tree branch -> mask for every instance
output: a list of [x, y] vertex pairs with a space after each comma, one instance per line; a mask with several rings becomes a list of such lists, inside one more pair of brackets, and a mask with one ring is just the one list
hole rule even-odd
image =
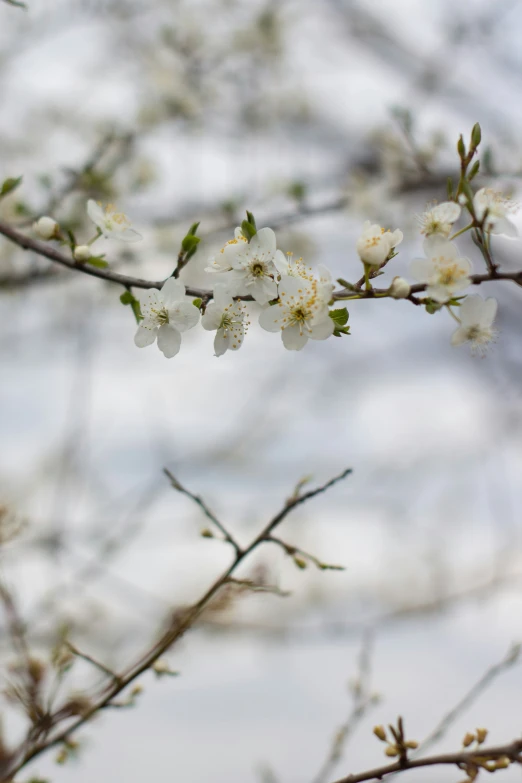
[[[195, 604], [186, 609], [175, 612], [169, 628], [162, 636], [157, 643], [115, 680], [111, 672], [110, 681], [103, 687], [97, 697], [91, 700], [91, 706], [70, 725], [27, 749], [27, 741], [23, 742], [19, 749], [12, 756], [16, 759], [6, 778], [11, 779], [30, 761], [52, 747], [68, 741], [72, 734], [87, 723], [95, 714], [104, 709], [126, 688], [138, 677], [152, 666], [170, 647], [186, 633], [203, 612], [211, 600], [222, 587], [227, 584], [241, 562], [259, 546], [268, 540], [272, 531], [296, 508], [309, 500], [326, 491], [352, 473], [351, 468], [346, 470], [318, 487], [288, 501], [282, 510], [275, 515], [245, 549], [238, 550], [232, 563]], [[66, 704], [49, 717], [51, 730], [72, 716]]]
[[476, 750], [442, 754], [418, 759], [407, 759], [351, 775], [339, 779], [334, 783], [360, 783], [371, 780], [381, 780], [386, 776], [396, 772], [422, 767], [432, 766], [455, 765], [460, 768], [464, 766], [479, 766], [487, 759], [498, 759], [506, 757], [511, 761], [518, 763], [522, 763], [520, 755], [522, 751], [522, 738], [506, 745], [482, 748]]
[[[165, 280], [153, 281], [121, 274], [108, 269], [102, 269], [92, 266], [87, 263], [79, 263], [69, 258], [51, 245], [29, 237], [4, 222], [0, 220], [0, 233], [24, 250], [31, 250], [42, 257], [66, 267], [71, 270], [83, 273], [104, 280], [116, 283], [126, 288], [153, 289], [161, 289]], [[488, 273], [472, 275], [470, 278], [473, 285], [479, 285], [484, 282], [501, 280], [514, 282], [522, 286], [522, 270], [511, 272], [500, 272], [496, 270]], [[345, 300], [352, 297], [359, 299], [371, 299], [386, 296], [388, 288], [381, 289], [373, 288], [368, 291], [360, 290], [354, 291], [346, 288], [333, 292], [333, 300]], [[213, 294], [211, 290], [201, 289], [188, 286], [186, 292], [188, 296], [208, 300], [212, 298]], [[428, 285], [420, 283], [412, 286], [409, 300], [417, 305], [423, 303], [414, 296], [424, 291]], [[237, 297], [245, 301], [253, 301], [251, 295]]]

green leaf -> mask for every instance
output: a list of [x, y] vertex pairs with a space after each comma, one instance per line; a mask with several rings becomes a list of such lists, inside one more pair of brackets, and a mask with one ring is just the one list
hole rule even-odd
[[303, 201], [307, 194], [307, 188], [306, 184], [300, 181], [296, 181], [291, 183], [288, 189], [288, 194], [297, 201], [299, 202]]
[[346, 307], [341, 309], [337, 309], [329, 311], [329, 315], [337, 326], [344, 326], [348, 323], [349, 315]]
[[23, 9], [27, 9], [27, 5], [26, 3], [21, 1], [22, 0], [5, 0], [3, 1], [14, 7], [22, 8]]
[[101, 256], [91, 256], [85, 263], [101, 269], [106, 268], [109, 266], [108, 262]]
[[246, 209], [247, 220], [253, 227], [256, 233], [257, 232], [257, 228], [255, 218], [252, 212], [247, 211]]
[[333, 333], [333, 336], [339, 337], [342, 335], [349, 335], [350, 333], [350, 327], [346, 326], [336, 326]]
[[135, 298], [131, 291], [127, 290], [120, 297], [120, 302], [124, 305], [130, 305], [132, 309], [137, 323], [139, 324], [143, 317], [141, 313], [140, 303], [138, 299]]
[[257, 232], [255, 225], [247, 220], [243, 220], [241, 224], [241, 230], [244, 236], [250, 241]]
[[198, 222], [197, 222], [193, 224], [192, 225], [187, 233], [187, 235], [191, 236], [195, 236], [198, 228], [200, 224], [199, 220]]
[[4, 181], [0, 190], [0, 199], [13, 191], [21, 184], [23, 177], [21, 176], [17, 178], [8, 178]]
[[183, 250], [187, 253], [193, 254], [201, 240], [199, 237], [189, 234], [187, 234], [182, 241], [181, 245]]
[[195, 298], [193, 301], [193, 305], [200, 309], [202, 304], [202, 299], [200, 298]]

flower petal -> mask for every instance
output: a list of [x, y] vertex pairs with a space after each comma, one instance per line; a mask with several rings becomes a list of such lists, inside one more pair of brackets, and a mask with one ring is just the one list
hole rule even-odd
[[432, 213], [436, 220], [442, 223], [449, 223], [451, 224], [457, 221], [461, 213], [461, 208], [459, 203], [447, 201], [437, 205], [432, 209]]
[[230, 335], [228, 332], [225, 336], [224, 328], [223, 330], [222, 328], [217, 331], [214, 341], [214, 347], [215, 355], [218, 357], [224, 354], [230, 346], [229, 347]]
[[456, 346], [461, 345], [469, 339], [468, 330], [464, 327], [461, 326], [454, 332], [451, 338], [451, 345]]
[[101, 228], [104, 228], [105, 218], [105, 214], [103, 209], [97, 202], [90, 198], [87, 202], [87, 211], [88, 215], [95, 225]]
[[157, 337], [158, 347], [166, 358], [171, 358], [179, 352], [181, 344], [181, 333], [176, 329], [169, 325], [163, 325], [159, 328]]
[[276, 239], [274, 231], [270, 228], [261, 228], [250, 241], [249, 246], [252, 255], [265, 254], [271, 256], [275, 254], [276, 248]]
[[174, 328], [180, 332], [184, 332], [196, 326], [200, 318], [200, 312], [198, 308], [190, 302], [186, 301], [176, 303], [169, 311], [169, 324]]
[[281, 322], [284, 317], [284, 313], [288, 311], [282, 305], [276, 304], [262, 311], [259, 317], [259, 325], [268, 332], [278, 332], [281, 328]]
[[185, 295], [185, 286], [181, 281], [173, 277], [169, 277], [162, 287], [161, 292], [164, 301], [167, 308], [172, 304], [182, 301]]
[[208, 305], [204, 314], [201, 319], [201, 324], [205, 330], [214, 330], [218, 329], [221, 322], [223, 309], [214, 302], [208, 303]]
[[285, 328], [282, 332], [282, 340], [285, 348], [289, 350], [301, 350], [306, 344], [308, 340], [307, 335], [300, 333], [299, 325], [295, 325]]
[[152, 344], [155, 340], [157, 336], [157, 330], [154, 328], [150, 328], [143, 325], [142, 323], [135, 334], [134, 341], [136, 346], [140, 348], [148, 346]]
[[309, 334], [309, 338], [316, 340], [324, 340], [331, 336], [333, 333], [335, 326], [333, 319], [327, 315], [326, 317], [311, 326], [311, 330]]

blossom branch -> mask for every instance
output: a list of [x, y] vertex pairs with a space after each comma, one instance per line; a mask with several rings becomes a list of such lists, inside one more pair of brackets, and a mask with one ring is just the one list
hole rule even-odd
[[[30, 237], [14, 228], [4, 221], [0, 221], [0, 233], [22, 249], [31, 251], [42, 257], [59, 264], [71, 270], [121, 285], [126, 288], [151, 289], [161, 289], [166, 280], [149, 280], [122, 274], [109, 269], [93, 267], [86, 263], [81, 263], [69, 258], [59, 250], [48, 244]], [[471, 275], [470, 278], [473, 285], [479, 285], [485, 282], [496, 281], [510, 281], [522, 286], [522, 269], [510, 272], [502, 272], [496, 271], [487, 273]], [[352, 289], [344, 288], [333, 292], [333, 300], [380, 298], [388, 294], [388, 288], [352, 291]], [[185, 291], [188, 296], [200, 298], [207, 301], [213, 297], [213, 291], [187, 286]], [[414, 300], [414, 295], [424, 292], [428, 286], [423, 283], [411, 285], [411, 296], [406, 298], [418, 305], [420, 300]], [[252, 295], [237, 297], [245, 301], [252, 301]], [[354, 286], [357, 290], [362, 281], [358, 281]]]
[[221, 588], [227, 584], [239, 565], [259, 546], [268, 541], [273, 530], [279, 526], [292, 511], [309, 500], [325, 492], [351, 474], [351, 469], [347, 469], [322, 485], [288, 501], [282, 509], [272, 518], [246, 548], [237, 551], [234, 560], [221, 576], [217, 578], [198, 601], [188, 608], [175, 612], [169, 627], [155, 645], [115, 680], [112, 672], [109, 681], [76, 719], [68, 726], [53, 733], [60, 724], [72, 717], [70, 705], [66, 704], [51, 715], [46, 715], [45, 738], [35, 743], [29, 742], [32, 737], [27, 738], [13, 755], [15, 760], [6, 778], [11, 779], [33, 759], [53, 747], [70, 741], [70, 737], [100, 711], [106, 709], [122, 691], [135, 681], [138, 677], [152, 667], [161, 656], [192, 627]]
[[507, 759], [511, 762], [522, 764], [522, 738], [509, 744], [476, 750], [442, 754], [417, 759], [403, 758], [396, 762], [346, 776], [335, 781], [335, 783], [361, 783], [372, 780], [380, 780], [393, 773], [421, 767], [452, 765], [461, 768], [482, 766], [487, 760], [494, 760]]

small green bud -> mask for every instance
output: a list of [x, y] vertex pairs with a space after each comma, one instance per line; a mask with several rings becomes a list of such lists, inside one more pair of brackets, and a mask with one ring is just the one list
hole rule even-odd
[[296, 555], [293, 558], [295, 564], [299, 569], [303, 570], [307, 568], [307, 561], [302, 558]]
[[187, 253], [193, 253], [200, 242], [201, 241], [200, 237], [195, 236], [191, 234], [187, 234], [183, 239], [181, 245], [183, 250]]
[[464, 159], [466, 155], [466, 150], [462, 134], [461, 134], [458, 141], [457, 145], [457, 149], [460, 159]]
[[478, 174], [480, 166], [480, 161], [476, 160], [471, 169], [468, 175], [468, 180], [470, 181]]
[[214, 536], [213, 532], [209, 529], [208, 528], [204, 528], [203, 530], [202, 528], [200, 535], [205, 538], [214, 538]]
[[23, 178], [21, 176], [17, 178], [7, 178], [3, 183], [0, 189], [0, 198], [4, 197], [16, 189], [21, 183]]
[[479, 145], [481, 141], [481, 128], [479, 123], [475, 123], [472, 129], [471, 136], [471, 149], [476, 149]]

